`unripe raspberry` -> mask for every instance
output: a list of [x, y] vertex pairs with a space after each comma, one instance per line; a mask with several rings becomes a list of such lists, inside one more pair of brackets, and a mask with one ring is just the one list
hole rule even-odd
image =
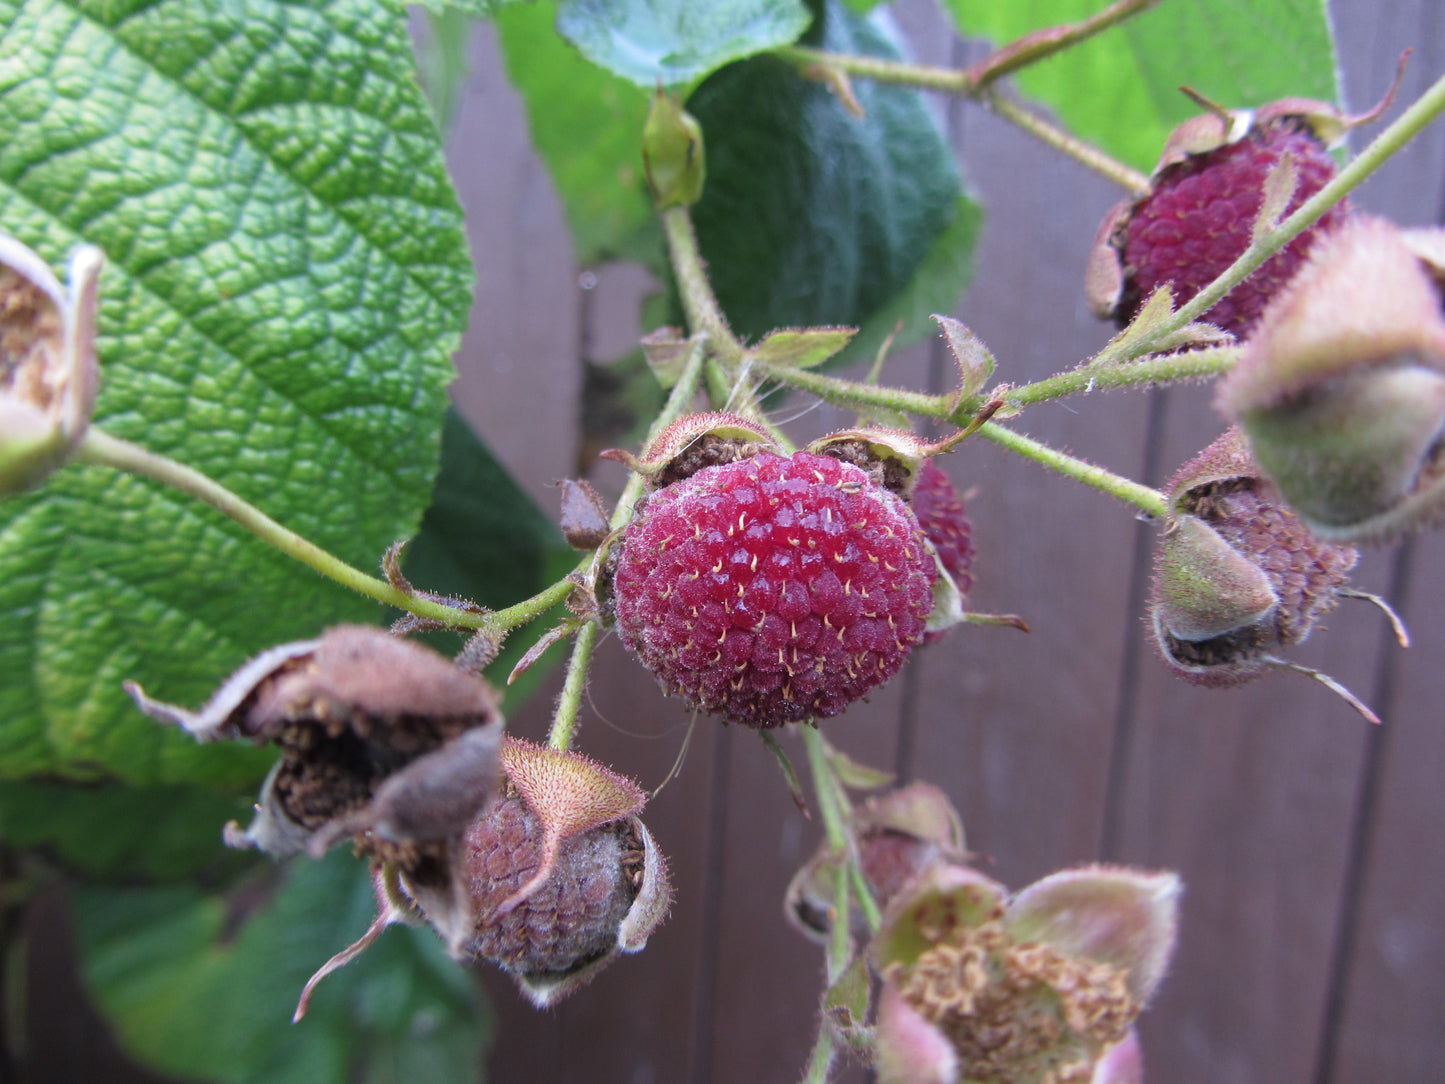
[[544, 829], [519, 795], [502, 798], [468, 830], [463, 840], [464, 874], [479, 921], [468, 951], [514, 974], [565, 972], [581, 962], [598, 956], [615, 946], [617, 930], [635, 898], [643, 864], [643, 846], [631, 819], [594, 828], [562, 841], [550, 877], [526, 899], [503, 915], [495, 912], [534, 875], [542, 858]]
[[1273, 667], [1295, 668], [1321, 681], [1371, 719], [1375, 716], [1331, 678], [1277, 658], [1273, 652], [1306, 639], [1318, 621], [1336, 605], [1358, 556], [1354, 549], [1316, 538], [1285, 505], [1253, 460], [1240, 430], [1232, 428], [1182, 468], [1167, 487], [1174, 516], [1160, 543], [1150, 609], [1153, 638], [1163, 660], [1175, 674], [1195, 684], [1220, 687], [1243, 684]]
[[800, 452], [790, 457], [761, 452], [743, 459], [707, 467], [652, 494], [628, 528], [618, 552], [612, 588], [618, 632], [667, 692], [681, 695], [700, 709], [760, 728], [835, 714], [893, 675], [921, 639], [932, 608], [936, 564], [915, 517], [901, 499], [875, 484], [864, 470], [829, 456]]
[[[1149, 194], [1113, 209], [1101, 227], [1088, 277], [1090, 300], [1096, 312], [1126, 326], [1149, 295], [1162, 285], [1169, 284], [1176, 307], [1190, 299], [1228, 267], [1248, 248], [1265, 195], [1265, 182], [1287, 157], [1292, 161], [1297, 184], [1281, 214], [1291, 213], [1335, 176], [1336, 166], [1327, 144], [1345, 125], [1336, 112], [1321, 103], [1290, 101], [1264, 107], [1256, 113], [1206, 114], [1185, 123], [1171, 136], [1153, 176]], [[1342, 201], [1207, 312], [1202, 318], [1242, 338], [1248, 335], [1269, 300], [1288, 282], [1305, 258], [1315, 238], [1344, 221], [1349, 212]]]

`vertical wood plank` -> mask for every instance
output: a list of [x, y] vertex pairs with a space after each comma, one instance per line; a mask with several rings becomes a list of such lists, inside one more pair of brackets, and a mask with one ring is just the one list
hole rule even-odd
[[[1445, 619], [1431, 602], [1445, 587], [1441, 536], [1436, 531], [1418, 538], [1399, 561], [1408, 592], [1402, 599], [1415, 641], [1410, 651], [1391, 656], [1378, 678], [1381, 694], [1390, 698], [1386, 727], [1374, 736], [1361, 772], [1361, 815], [1342, 898], [1346, 907], [1335, 961], [1337, 982], [1313, 1078], [1320, 1084], [1358, 1080], [1411, 1081], [1435, 1078], [1445, 1055], [1445, 938], [1440, 926], [1438, 901], [1445, 895], [1445, 844], [1438, 829], [1445, 812], [1439, 781], [1445, 764], [1445, 739], [1437, 722], [1442, 683], [1440, 660], [1445, 649]], [[1402, 95], [1407, 102], [1445, 69], [1444, 3], [1425, 0], [1382, 8], [1353, 3], [1339, 13], [1338, 27], [1349, 57], [1378, 82], [1407, 44], [1416, 47]], [[1386, 172], [1371, 181], [1360, 197], [1365, 205], [1409, 225], [1445, 221], [1445, 126], [1438, 121]], [[1353, 98], [1365, 102], [1371, 90], [1353, 89]]]

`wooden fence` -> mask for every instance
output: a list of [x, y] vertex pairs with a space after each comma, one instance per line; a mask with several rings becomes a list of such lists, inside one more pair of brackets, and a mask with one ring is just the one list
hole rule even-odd
[[[1180, 944], [1172, 972], [1141, 1024], [1151, 1084], [1400, 1084], [1445, 1079], [1445, 734], [1439, 719], [1445, 691], [1445, 534], [1365, 555], [1356, 582], [1396, 601], [1416, 640], [1401, 652], [1375, 610], [1347, 602], [1297, 657], [1334, 675], [1378, 709], [1386, 724], [1373, 729], [1322, 688], [1297, 675], [1277, 675], [1237, 691], [1198, 690], [1173, 680], [1143, 640], [1142, 601], [1154, 531], [1105, 498], [974, 441], [944, 464], [961, 488], [973, 487], [978, 609], [1024, 614], [1034, 632], [968, 628], [922, 651], [903, 677], [827, 729], [855, 757], [942, 785], [962, 811], [970, 844], [997, 878], [1017, 887], [1057, 868], [1101, 858], [1179, 871], [1186, 883]], [[646, 949], [552, 1012], [532, 1012], [498, 974], [485, 974], [499, 1023], [490, 1080], [558, 1084], [767, 1084], [797, 1080], [811, 1042], [822, 955], [783, 923], [780, 900], [789, 876], [815, 847], [820, 829], [795, 812], [773, 760], [750, 732], [701, 722], [679, 775], [649, 807], [648, 822], [670, 859], [678, 894], [672, 916]], [[483, 28], [452, 148], [480, 277], [475, 315], [461, 355], [457, 401], [544, 508], [556, 507], [552, 480], [577, 473], [573, 440], [584, 357], [606, 361], [633, 344], [637, 295], [649, 285], [636, 269], [602, 268], [584, 290], [546, 172], [529, 150], [524, 118]], [[1086, 313], [1079, 280], [1097, 221], [1116, 196], [1109, 186], [978, 109], [937, 103], [989, 215], [974, 284], [955, 310], [997, 353], [1002, 380], [1034, 380], [1087, 355], [1109, 334]], [[1048, 442], [1155, 484], [1222, 429], [1206, 388], [1157, 394], [1117, 393], [1031, 409], [1020, 426]], [[687, 717], [610, 638], [599, 651], [580, 747], [653, 785], [665, 776], [684, 738]], [[1334, 7], [1347, 102], [1365, 108], [1381, 95], [1405, 46], [1416, 48], [1401, 95], [1407, 102], [1445, 69], [1445, 0], [1349, 0]], [[1357, 204], [1411, 226], [1439, 222], [1445, 205], [1445, 124], [1438, 123], [1359, 192]], [[913, 3], [900, 18], [923, 60], [948, 62], [948, 36], [929, 4]], [[926, 388], [943, 370], [937, 344], [904, 351], [889, 367], [892, 380]], [[540, 695], [511, 718], [518, 733], [544, 732], [549, 696]], [[846, 419], [820, 410], [799, 423], [821, 431]], [[604, 463], [596, 477], [618, 487], [622, 471]]]

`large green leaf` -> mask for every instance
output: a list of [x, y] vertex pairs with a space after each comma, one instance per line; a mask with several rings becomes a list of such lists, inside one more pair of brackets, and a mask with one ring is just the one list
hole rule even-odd
[[556, 5], [540, 0], [536, 3], [510, 5], [497, 12], [495, 20], [509, 78], [523, 97], [534, 147], [546, 164], [563, 203], [578, 262], [587, 265], [611, 258], [652, 258], [662, 243], [642, 174], [641, 136], [650, 94], [586, 60], [555, 32]]
[[700, 78], [730, 62], [794, 41], [809, 25], [809, 12], [800, 0], [671, 0], [561, 0], [557, 25], [559, 32], [576, 45], [593, 62], [644, 87], [687, 83]]
[[398, 1081], [477, 1081], [490, 1029], [490, 1015], [471, 976], [447, 958], [432, 932], [393, 926], [356, 961], [321, 984], [305, 1019], [294, 1027], [289, 1022], [304, 982], [331, 955], [361, 935], [377, 911], [365, 864], [338, 850], [320, 862], [298, 860], [285, 869], [276, 892], [255, 909], [256, 886], [229, 898], [205, 895], [191, 888], [88, 889], [75, 893], [75, 911], [85, 980], [130, 1054], [170, 1075], [239, 1084], [380, 1084]]
[[[707, 185], [693, 213], [698, 239], [718, 298], [736, 332], [755, 339], [776, 326], [863, 324], [889, 304], [902, 303], [934, 242], [948, 235], [964, 254], [971, 249], [975, 228], [949, 233], [964, 197], [947, 141], [918, 91], [858, 82], [855, 89], [867, 116], [857, 120], [820, 84], [804, 79], [790, 66], [772, 57], [758, 57], [724, 68], [696, 89], [687, 106], [704, 128], [708, 166]], [[839, 52], [898, 55], [876, 25], [829, 2], [810, 33], [808, 43]], [[956, 299], [956, 293], [936, 306], [947, 310]], [[933, 268], [952, 262], [934, 258]]]
[[[1189, 0], [1164, 3], [1060, 55], [1028, 68], [1015, 78], [1025, 93], [1048, 104], [1073, 131], [1139, 169], [1151, 170], [1170, 129], [1200, 110], [1177, 90], [1185, 84], [1227, 107], [1247, 107], [1283, 97], [1337, 98], [1335, 55], [1324, 0]], [[1078, 21], [1103, 9], [1103, 0], [943, 0], [962, 32], [1005, 43], [1036, 29]]]
[[[105, 249], [100, 350], [104, 375], [98, 418], [109, 431], [197, 467], [336, 554], [370, 569], [394, 538], [412, 533], [430, 494], [450, 363], [468, 309], [471, 271], [436, 132], [419, 92], [402, 10], [375, 0], [231, 3], [226, 0], [0, 0], [0, 225], [57, 263], [81, 239]], [[271, 758], [232, 747], [202, 747], [139, 716], [120, 692], [122, 678], [135, 677], [162, 698], [194, 704], [250, 654], [271, 643], [308, 636], [339, 619], [377, 618], [377, 610], [272, 551], [211, 510], [151, 483], [99, 469], [69, 468], [38, 495], [0, 505], [0, 776], [113, 774], [135, 782], [255, 778]]]

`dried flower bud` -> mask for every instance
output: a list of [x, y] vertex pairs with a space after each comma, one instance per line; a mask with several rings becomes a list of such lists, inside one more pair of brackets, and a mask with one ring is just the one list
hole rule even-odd
[[1338, 541], [1378, 540], [1445, 517], [1445, 473], [1441, 460], [1445, 431], [1445, 320], [1432, 278], [1391, 223], [1362, 216], [1321, 242], [1288, 291], [1269, 306], [1234, 371], [1219, 385], [1219, 408], [1242, 425], [1258, 463], [1312, 531]]
[[128, 681], [127, 690], [146, 714], [181, 727], [201, 741], [238, 737], [279, 746], [283, 756], [266, 780], [255, 820], [246, 831], [228, 825], [226, 840], [232, 846], [254, 846], [280, 857], [306, 849], [317, 855], [341, 838], [352, 837], [361, 852], [408, 869], [446, 861], [449, 849], [496, 791], [501, 719], [494, 694], [483, 680], [427, 648], [367, 626], [337, 626], [315, 640], [282, 645], [258, 656], [226, 681], [205, 706], [196, 713], [149, 699], [137, 684]]
[[539, 1007], [551, 1004], [588, 981], [620, 953], [639, 952], [670, 906], [671, 894], [665, 863], [649, 832], [636, 816], [646, 797], [634, 783], [582, 755], [556, 751], [507, 737], [501, 756], [507, 792], [469, 828], [449, 876], [428, 880], [402, 875], [401, 887], [441, 935], [456, 959], [487, 959], [512, 974], [525, 994]]
[[1320, 681], [1372, 722], [1379, 719], [1345, 688], [1326, 675], [1275, 656], [1274, 651], [1304, 641], [1322, 617], [1345, 595], [1374, 600], [1393, 620], [1402, 645], [1409, 644], [1402, 626], [1382, 600], [1347, 589], [1348, 574], [1358, 559], [1355, 549], [1318, 538], [1288, 509], [1253, 460], [1243, 434], [1234, 427], [1179, 470], [1167, 488], [1173, 515], [1159, 543], [1149, 614], [1152, 637], [1163, 661], [1177, 676], [1198, 685], [1224, 687], [1242, 684], [1273, 668], [1293, 669]]
[[558, 484], [562, 491], [560, 526], [565, 539], [572, 548], [585, 551], [595, 550], [601, 546], [609, 533], [609, 518], [601, 497], [586, 480], [563, 479]]
[[104, 258], [100, 250], [88, 245], [76, 249], [70, 260], [68, 292], [63, 289], [48, 265], [31, 249], [9, 235], [0, 234], [0, 497], [31, 489], [67, 460], [83, 437], [93, 413], [99, 378], [95, 347], [98, 280]]
[[763, 425], [740, 415], [721, 412], [690, 414], [676, 420], [650, 441], [638, 457], [622, 449], [609, 449], [599, 453], [601, 457], [620, 462], [647, 478], [650, 489], [654, 491], [690, 477], [703, 468], [745, 459], [761, 451], [781, 452], [781, 447]]
[[[961, 862], [965, 856], [964, 828], [956, 811], [942, 791], [927, 783], [914, 783], [868, 799], [857, 809], [855, 827], [859, 861], [865, 880], [880, 906], [885, 905], [909, 882], [938, 861]], [[832, 853], [825, 839], [811, 859], [795, 874], [786, 892], [784, 908], [787, 918], [803, 935], [821, 943], [827, 943], [837, 878], [843, 870], [843, 856]], [[862, 914], [856, 914], [855, 934], [866, 938], [868, 930]]]
[[[968, 868], [936, 864], [889, 905], [871, 951], [885, 982], [878, 1023], [880, 1080], [888, 1084], [910, 1080], [996, 1080], [1024, 1084], [1096, 1079], [1099, 1063], [1130, 1039], [1131, 1025], [1158, 985], [1174, 944], [1179, 888], [1178, 877], [1097, 865], [1052, 875], [1011, 898], [995, 883]], [[958, 1061], [952, 1067], [939, 1039], [945, 1040]]]

